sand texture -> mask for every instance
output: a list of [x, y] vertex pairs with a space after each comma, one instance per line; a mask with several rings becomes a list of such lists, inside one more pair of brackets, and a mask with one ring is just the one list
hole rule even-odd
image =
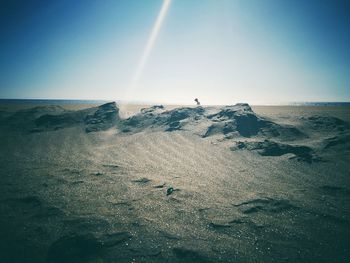
[[184, 107], [117, 105], [113, 102], [102, 105], [90, 105], [86, 107], [71, 107], [43, 105], [32, 107], [0, 107], [0, 262], [283, 262], [349, 262], [350, 251], [350, 107], [251, 107], [247, 104], [238, 104], [230, 106]]

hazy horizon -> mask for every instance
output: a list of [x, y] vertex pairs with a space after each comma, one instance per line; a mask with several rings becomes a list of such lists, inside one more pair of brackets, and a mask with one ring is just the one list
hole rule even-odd
[[[46, 105], [50, 104], [51, 105], [77, 104], [102, 104], [114, 101], [118, 104], [125, 105], [154, 105], [177, 106], [190, 106], [195, 104], [190, 102], [186, 104], [182, 103], [164, 103], [157, 101], [147, 101], [125, 100], [91, 99], [93, 100], [87, 99], [32, 99], [33, 98], [25, 99], [6, 99], [0, 98], [0, 103], [5, 104], [21, 104], [36, 105], [41, 104]], [[252, 106], [350, 106], [350, 102], [346, 101], [318, 101], [310, 102], [306, 101], [304, 102], [286, 102], [264, 103], [260, 103], [238, 102], [236, 103], [247, 103]], [[234, 101], [233, 103], [223, 104], [202, 104], [202, 106], [221, 106], [232, 105], [236, 104]]]
[[350, 55], [349, 2], [340, 0], [336, 1], [253, 1], [207, 1], [154, 0], [145, 2], [141, 1], [73, 1], [34, 1], [30, 3], [19, 1], [0, 4], [1, 32], [4, 40], [0, 44], [0, 74], [0, 99], [61, 99], [143, 101], [167, 104], [192, 104], [195, 97], [207, 105], [219, 105], [243, 102], [254, 104], [278, 104], [312, 102], [350, 102]]

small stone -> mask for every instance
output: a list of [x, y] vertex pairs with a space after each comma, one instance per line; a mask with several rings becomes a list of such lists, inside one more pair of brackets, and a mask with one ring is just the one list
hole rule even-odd
[[167, 196], [173, 193], [174, 189], [173, 187], [169, 187], [167, 190]]

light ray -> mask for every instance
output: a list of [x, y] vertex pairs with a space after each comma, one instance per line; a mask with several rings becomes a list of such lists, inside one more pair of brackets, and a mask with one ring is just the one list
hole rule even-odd
[[136, 87], [144, 69], [146, 63], [150, 54], [155, 43], [160, 30], [165, 17], [169, 8], [171, 1], [172, 0], [163, 0], [163, 3], [161, 9], [159, 13], [156, 21], [154, 25], [146, 46], [141, 57], [131, 83], [131, 88], [132, 88]]

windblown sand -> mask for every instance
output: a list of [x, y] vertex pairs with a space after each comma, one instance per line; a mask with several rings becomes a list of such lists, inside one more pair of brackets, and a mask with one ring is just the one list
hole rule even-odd
[[62, 107], [58, 106], [22, 107], [1, 106], [0, 115], [0, 199], [0, 262], [347, 262], [350, 256], [350, 107], [274, 107], [258, 106], [250, 108], [246, 103], [227, 107], [157, 107], [130, 105], [118, 106], [112, 103], [98, 107], [94, 105]]

